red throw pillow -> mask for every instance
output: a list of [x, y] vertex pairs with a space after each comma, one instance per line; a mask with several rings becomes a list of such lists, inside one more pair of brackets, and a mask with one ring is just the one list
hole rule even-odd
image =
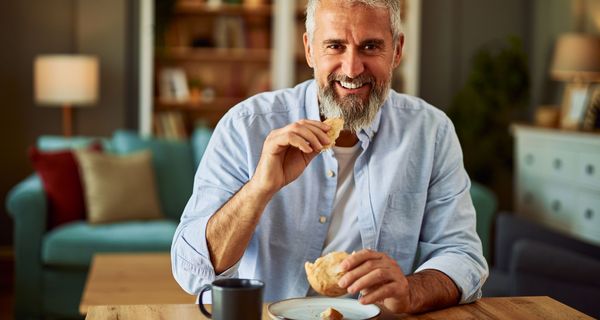
[[[68, 222], [76, 220], [84, 220], [86, 215], [84, 195], [76, 158], [71, 150], [55, 151], [44, 152], [32, 146], [29, 151], [29, 156], [35, 169], [40, 177], [47, 196], [48, 204], [47, 227], [51, 229]], [[101, 151], [102, 147], [100, 143], [95, 143], [90, 146], [91, 150]]]

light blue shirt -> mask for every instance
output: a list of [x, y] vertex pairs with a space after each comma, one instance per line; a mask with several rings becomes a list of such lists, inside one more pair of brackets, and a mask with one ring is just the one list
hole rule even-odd
[[[299, 178], [279, 191], [268, 204], [241, 260], [230, 270], [217, 276], [211, 263], [205, 232], [208, 219], [251, 178], [257, 166], [265, 137], [273, 130], [302, 119], [320, 120], [316, 83], [312, 79], [293, 88], [256, 95], [232, 108], [218, 124], [196, 173], [193, 193], [184, 211], [174, 237], [171, 253], [174, 277], [186, 292], [197, 295], [202, 285], [221, 277], [235, 277], [259, 279], [265, 282], [265, 302], [307, 295], [309, 287], [304, 269], [304, 263], [320, 257], [327, 234], [336, 191], [337, 177], [328, 175], [328, 171], [337, 172], [337, 162], [331, 151], [323, 152], [313, 160]], [[394, 258], [406, 275], [425, 269], [436, 269], [451, 277], [461, 291], [461, 303], [470, 302], [481, 296], [481, 288], [488, 274], [487, 264], [482, 254], [481, 242], [475, 231], [475, 212], [469, 192], [470, 180], [463, 167], [462, 154], [452, 123], [444, 113], [420, 99], [391, 91], [372, 125], [358, 133], [361, 150], [354, 167], [355, 186], [360, 195], [358, 217], [362, 246], [383, 252]]]

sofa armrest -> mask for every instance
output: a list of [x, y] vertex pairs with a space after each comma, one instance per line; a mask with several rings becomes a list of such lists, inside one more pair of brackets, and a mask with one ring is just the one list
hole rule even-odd
[[571, 283], [578, 283], [586, 285], [598, 286], [600, 289], [600, 276], [597, 271], [600, 270], [600, 260], [578, 253], [561, 248], [531, 240], [520, 240], [514, 246], [511, 260], [510, 273], [514, 274], [523, 273], [528, 273], [558, 281], [563, 281]]
[[537, 242], [532, 240], [520, 240], [514, 246], [510, 269], [512, 288], [510, 295], [523, 296], [543, 295], [551, 297], [593, 317], [600, 317], [600, 310], [598, 306], [598, 298], [600, 294], [600, 277], [597, 272], [600, 268], [600, 259], [549, 244]]
[[42, 241], [46, 228], [47, 205], [46, 196], [40, 178], [36, 175], [31, 175], [11, 189], [7, 196], [6, 205], [9, 215], [13, 218], [14, 224], [15, 274], [15, 296], [16, 304], [15, 311], [18, 318], [23, 313], [32, 314], [40, 314], [42, 303], [42, 270], [41, 251]]
[[517, 242], [526, 239], [553, 246], [553, 247], [566, 249], [569, 251], [578, 253], [582, 255], [591, 257], [595, 259], [600, 259], [600, 247], [590, 244], [560, 233], [535, 222], [527, 220], [510, 213], [502, 213], [497, 216], [496, 223], [495, 252], [494, 254], [495, 268], [504, 272], [508, 272], [512, 261], [514, 246]]

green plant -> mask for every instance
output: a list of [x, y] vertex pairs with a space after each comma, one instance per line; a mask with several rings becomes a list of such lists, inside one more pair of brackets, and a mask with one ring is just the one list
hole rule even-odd
[[448, 112], [449, 117], [453, 120], [463, 150], [465, 166], [468, 172], [473, 179], [492, 186], [498, 185], [496, 180], [512, 176], [512, 165], [513, 145], [509, 130], [510, 123], [521, 119], [529, 101], [529, 88], [530, 84], [527, 63], [527, 57], [520, 40], [515, 37], [510, 37], [508, 41], [494, 46], [487, 46], [479, 50], [474, 56], [472, 62], [472, 68], [465, 86], [457, 93]]

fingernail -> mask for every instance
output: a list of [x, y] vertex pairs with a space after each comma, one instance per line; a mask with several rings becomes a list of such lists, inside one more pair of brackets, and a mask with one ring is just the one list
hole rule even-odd
[[344, 287], [346, 286], [346, 282], [345, 280], [341, 280], [338, 282], [338, 286], [343, 288]]

